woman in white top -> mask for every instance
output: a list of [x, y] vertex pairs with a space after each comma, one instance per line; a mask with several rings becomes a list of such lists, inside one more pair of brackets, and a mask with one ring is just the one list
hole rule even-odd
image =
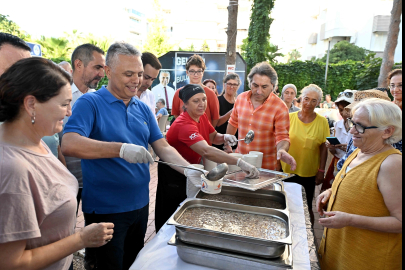
[[337, 173], [336, 169], [336, 165], [339, 159], [345, 155], [347, 146], [352, 136], [349, 132], [350, 129], [348, 123], [349, 113], [344, 108], [354, 102], [354, 93], [358, 91], [354, 90], [346, 90], [340, 93], [335, 103], [336, 107], [337, 107], [342, 118], [342, 120], [335, 122], [334, 127], [334, 136], [339, 140], [340, 144], [333, 145], [326, 141], [326, 146], [331, 154], [335, 157], [332, 160], [328, 170], [325, 176], [324, 183], [321, 190], [329, 189], [333, 181], [334, 177]]

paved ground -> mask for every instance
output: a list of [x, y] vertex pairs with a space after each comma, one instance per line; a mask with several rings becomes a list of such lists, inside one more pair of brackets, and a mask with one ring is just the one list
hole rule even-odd
[[[151, 177], [151, 181], [149, 186], [150, 188], [150, 201], [149, 214], [148, 227], [145, 239], [145, 243], [151, 241], [156, 234], [154, 221], [155, 217], [155, 206], [156, 196], [157, 180], [158, 182], [157, 175], [157, 162], [150, 168]], [[318, 223], [319, 215], [316, 211], [315, 214], [315, 224], [314, 226], [315, 236], [318, 246], [322, 238], [323, 231], [323, 227]], [[83, 228], [84, 224], [84, 219], [83, 214], [81, 211], [81, 206], [80, 206], [78, 215], [77, 219], [76, 230]], [[83, 270], [82, 261], [82, 256], [75, 256], [74, 266], [74, 270]], [[315, 198], [318, 196], [320, 191], [321, 186], [317, 186], [315, 193]], [[315, 204], [315, 200], [314, 198], [313, 203], [313, 209], [316, 209]]]

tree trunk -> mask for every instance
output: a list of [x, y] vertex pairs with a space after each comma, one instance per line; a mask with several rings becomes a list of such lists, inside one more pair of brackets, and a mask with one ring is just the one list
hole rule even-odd
[[393, 7], [391, 14], [391, 20], [387, 39], [386, 46], [384, 51], [383, 60], [381, 67], [380, 74], [378, 81], [378, 87], [387, 87], [387, 77], [390, 71], [391, 72], [394, 65], [394, 58], [395, 52], [398, 42], [398, 35], [399, 35], [402, 10], [402, 0], [394, 0]]
[[236, 51], [237, 29], [238, 7], [238, 0], [229, 0], [228, 13], [228, 30], [226, 31], [227, 35], [227, 45], [226, 62], [226, 66], [231, 65], [235, 65], [236, 63]]

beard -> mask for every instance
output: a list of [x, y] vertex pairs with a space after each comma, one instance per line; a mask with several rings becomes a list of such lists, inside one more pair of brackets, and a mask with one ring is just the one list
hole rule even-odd
[[102, 78], [103, 77], [97, 76], [96, 76], [92, 78], [88, 78], [84, 76], [81, 78], [83, 78], [84, 84], [88, 87], [92, 89], [96, 89], [98, 85], [98, 84]]

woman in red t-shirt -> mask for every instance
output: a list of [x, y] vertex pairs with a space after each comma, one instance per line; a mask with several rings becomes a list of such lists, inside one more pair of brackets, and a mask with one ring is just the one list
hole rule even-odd
[[[252, 178], [258, 177], [259, 173], [255, 167], [220, 150], [211, 146], [213, 144], [220, 145], [225, 143], [231, 145], [236, 143], [236, 137], [228, 134], [223, 135], [216, 132], [214, 128], [209, 121], [205, 113], [207, 105], [207, 98], [203, 88], [200, 85], [188, 84], [180, 91], [179, 95], [184, 103], [184, 111], [176, 120], [170, 128], [166, 137], [169, 144], [173, 147], [191, 164], [199, 164], [202, 157], [218, 163], [226, 163], [230, 165], [237, 165]], [[201, 183], [195, 183], [187, 182], [187, 178], [167, 165], [162, 164], [158, 164], [158, 185], [156, 199], [155, 226], [157, 232], [176, 210], [181, 202], [187, 198], [195, 195], [199, 188], [195, 186]]]

